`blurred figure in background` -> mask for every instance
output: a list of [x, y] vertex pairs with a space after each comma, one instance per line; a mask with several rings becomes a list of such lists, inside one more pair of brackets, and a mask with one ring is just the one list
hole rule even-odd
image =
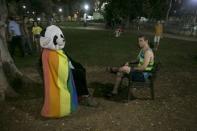
[[28, 23], [29, 25], [28, 21], [29, 23], [28, 17], [24, 17], [23, 20], [22, 26], [23, 38], [23, 42], [25, 50], [25, 52], [31, 55], [32, 53], [32, 43], [30, 37], [30, 33], [28, 29]]
[[160, 43], [160, 40], [163, 36], [163, 26], [161, 22], [159, 20], [155, 26], [155, 30], [154, 43], [155, 51], [157, 51]]
[[38, 27], [38, 23], [36, 21], [34, 22], [33, 23], [32, 31], [33, 37], [33, 42], [35, 45], [36, 50], [37, 52], [41, 52], [39, 40], [40, 38], [40, 34], [42, 30], [42, 29], [39, 25]]
[[18, 46], [21, 53], [21, 55], [23, 58], [25, 54], [24, 51], [24, 47], [22, 41], [22, 35], [20, 25], [13, 17], [9, 17], [8, 29], [10, 38], [11, 39], [10, 46], [10, 52], [13, 59], [15, 51], [16, 46]]

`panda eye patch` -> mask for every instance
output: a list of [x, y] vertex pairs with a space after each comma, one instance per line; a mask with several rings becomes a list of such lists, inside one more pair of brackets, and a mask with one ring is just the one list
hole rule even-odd
[[61, 38], [65, 38], [64, 37], [61, 33], [61, 36], [60, 34]]
[[58, 38], [56, 34], [53, 39], [54, 46], [55, 45], [57, 45], [57, 40]]

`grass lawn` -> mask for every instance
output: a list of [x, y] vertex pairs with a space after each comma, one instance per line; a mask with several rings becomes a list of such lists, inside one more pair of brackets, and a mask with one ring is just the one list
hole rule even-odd
[[[0, 113], [0, 129], [5, 130], [18, 130], [23, 131], [27, 130], [38, 131], [50, 130], [48, 131], [59, 130], [64, 130], [74, 131], [78, 130], [83, 131], [120, 131], [143, 130], [160, 130], [164, 131], [169, 130], [193, 130], [197, 129], [197, 105], [196, 107], [197, 95], [197, 43], [173, 39], [163, 38], [156, 58], [161, 62], [161, 68], [158, 73], [155, 83], [155, 92], [156, 98], [154, 101], [137, 99], [132, 101], [127, 104], [117, 101], [111, 101], [106, 99], [101, 95], [94, 95], [96, 100], [101, 104], [98, 108], [91, 108], [80, 106], [78, 111], [72, 115], [68, 117], [60, 119], [43, 119], [40, 115], [40, 110], [42, 106], [42, 96], [30, 97], [21, 97], [15, 100], [8, 100], [0, 105], [0, 111], [4, 113]], [[139, 51], [137, 43], [137, 35], [128, 32], [123, 34], [120, 38], [115, 38], [112, 31], [81, 30], [75, 29], [66, 29], [65, 27], [64, 32], [67, 43], [66, 48], [67, 52], [77, 61], [83, 64], [87, 70], [87, 76], [88, 86], [93, 94], [99, 94], [98, 91], [102, 92], [104, 88], [111, 88], [116, 77], [106, 72], [105, 71], [105, 66], [118, 66], [129, 60], [135, 59]], [[27, 56], [23, 59], [17, 56], [15, 63], [25, 74], [37, 80], [40, 79], [35, 69], [38, 57], [38, 55], [34, 55], [32, 56]], [[145, 90], [144, 98], [148, 95], [147, 90]], [[36, 93], [31, 90], [31, 92], [24, 92], [27, 94]], [[140, 91], [136, 93], [141, 97]]]
[[[137, 40], [137, 35], [135, 34], [127, 33], [123, 34], [120, 38], [115, 38], [112, 31], [97, 31], [79, 30], [65, 29], [64, 32], [67, 42], [65, 47], [69, 54], [76, 60], [80, 62], [85, 65], [92, 66], [101, 66], [116, 65], [120, 65], [129, 60], [135, 59], [139, 51]], [[165, 38], [161, 40], [161, 45], [158, 52], [158, 56], [165, 68], [172, 69], [185, 69], [187, 70], [194, 69], [197, 63], [196, 58], [197, 44], [194, 42], [183, 41], [174, 39], [169, 39]], [[16, 63], [20, 69], [20, 67], [25, 67], [33, 65], [36, 61], [35, 57], [39, 57], [34, 54], [34, 56], [27, 56], [26, 58], [22, 59], [19, 57], [16, 58]], [[179, 68], [176, 67], [179, 66]]]

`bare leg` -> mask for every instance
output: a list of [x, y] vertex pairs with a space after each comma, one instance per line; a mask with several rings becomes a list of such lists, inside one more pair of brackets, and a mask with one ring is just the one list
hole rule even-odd
[[159, 46], [159, 42], [158, 42], [156, 47], [156, 51], [157, 51]]
[[128, 66], [124, 66], [118, 69], [116, 81], [113, 88], [112, 93], [113, 94], [117, 94], [118, 93], [118, 89], [120, 85], [122, 78], [124, 75], [125, 74], [127, 73], [127, 75], [130, 71], [130, 67]]
[[39, 39], [37, 37], [36, 40], [36, 45], [37, 51], [39, 54], [40, 50]]
[[116, 81], [112, 91], [112, 94], [117, 94], [118, 93], [118, 89], [122, 79], [123, 75], [123, 73], [119, 72], [118, 71]]

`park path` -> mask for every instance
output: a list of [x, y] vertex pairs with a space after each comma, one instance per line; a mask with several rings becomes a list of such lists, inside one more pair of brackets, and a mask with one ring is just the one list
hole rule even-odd
[[[164, 38], [168, 38], [182, 40], [188, 41], [197, 42], [197, 37], [195, 37], [181, 36], [172, 34], [164, 33]], [[61, 28], [68, 29], [73, 29], [88, 30], [98, 30], [109, 31], [109, 29], [106, 29], [102, 27], [93, 26], [83, 27], [79, 27], [65, 26], [61, 26]], [[153, 36], [154, 34], [153, 32], [143, 31], [136, 31], [126, 30], [126, 32], [130, 32], [138, 34], [138, 33], [142, 33], [146, 35], [150, 35]]]

